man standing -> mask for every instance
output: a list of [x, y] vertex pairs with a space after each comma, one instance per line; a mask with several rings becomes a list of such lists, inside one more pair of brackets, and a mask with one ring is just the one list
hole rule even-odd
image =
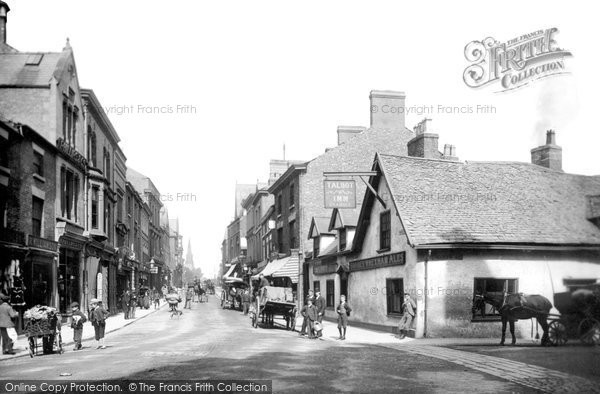
[[340, 295], [340, 303], [336, 309], [336, 311], [338, 314], [338, 328], [340, 335], [339, 340], [345, 340], [346, 328], [347, 330], [348, 317], [351, 311], [352, 310], [350, 306], [346, 301], [345, 295]]
[[90, 302], [92, 310], [90, 314], [90, 321], [91, 321], [95, 331], [95, 338], [97, 345], [97, 349], [106, 349], [104, 338], [105, 334], [106, 320], [109, 314], [103, 306], [101, 301], [94, 298]]
[[14, 341], [17, 339], [17, 336], [13, 319], [17, 317], [17, 314], [8, 302], [9, 297], [0, 293], [0, 334], [2, 342], [2, 346], [3, 354], [16, 354], [13, 350]]
[[410, 297], [409, 293], [404, 293], [404, 301], [402, 306], [403, 314], [402, 318], [399, 324], [399, 339], [404, 339], [410, 328], [415, 315], [416, 304], [414, 302]]
[[121, 299], [121, 304], [124, 315], [125, 320], [129, 319], [129, 310], [130, 294], [129, 290], [124, 290]]
[[246, 289], [243, 294], [242, 297], [243, 314], [246, 315], [248, 314], [249, 309], [251, 301], [251, 296], [249, 292], [250, 291]]
[[[325, 298], [321, 296], [321, 292], [317, 291], [315, 294], [316, 296], [315, 300], [314, 305], [316, 308], [318, 316], [317, 321], [320, 323], [322, 323], [324, 312], [326, 307], [326, 303]], [[322, 337], [322, 329], [319, 333], [318, 331], [318, 337]]]
[[184, 309], [191, 309], [191, 306], [194, 295], [194, 291], [193, 287], [188, 287], [186, 293], [186, 300], [185, 304]]
[[[304, 318], [301, 330], [299, 334], [301, 336], [306, 335], [307, 324], [307, 320], [308, 319]], [[314, 294], [313, 290], [309, 290], [305, 305], [308, 304], [309, 299], [313, 304], [314, 302]]]

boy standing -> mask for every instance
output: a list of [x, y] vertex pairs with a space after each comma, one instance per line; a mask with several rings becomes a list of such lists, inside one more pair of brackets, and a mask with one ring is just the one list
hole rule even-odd
[[71, 319], [71, 327], [73, 330], [73, 337], [75, 346], [73, 350], [76, 351], [82, 348], [81, 340], [82, 342], [83, 325], [87, 320], [86, 316], [82, 313], [77, 302], [73, 302], [71, 305], [72, 314]]
[[302, 311], [304, 318], [307, 323], [307, 327], [309, 336], [309, 339], [315, 339], [314, 330], [314, 322], [318, 320], [318, 315], [317, 308], [313, 304], [312, 299], [308, 299], [307, 304]]
[[340, 334], [339, 340], [345, 340], [346, 328], [347, 330], [348, 317], [352, 309], [346, 301], [345, 295], [340, 295], [340, 303], [336, 309], [338, 316], [338, 330]]

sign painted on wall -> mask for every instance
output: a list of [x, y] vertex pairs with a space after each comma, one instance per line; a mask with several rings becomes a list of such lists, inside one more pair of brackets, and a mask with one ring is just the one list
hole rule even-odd
[[350, 267], [350, 272], [380, 268], [392, 266], [403, 265], [405, 264], [405, 252], [400, 252], [398, 253], [382, 255], [371, 258], [361, 260], [351, 261], [349, 265]]
[[324, 180], [324, 207], [328, 209], [338, 208], [339, 209], [352, 209], [356, 208], [356, 184], [354, 180]]
[[325, 264], [315, 264], [313, 267], [313, 274], [317, 275], [332, 274], [336, 272], [337, 270], [337, 263], [327, 263]]

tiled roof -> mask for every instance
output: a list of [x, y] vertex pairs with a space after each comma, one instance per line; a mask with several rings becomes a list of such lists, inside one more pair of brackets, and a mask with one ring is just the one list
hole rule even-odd
[[312, 238], [313, 228], [317, 228], [316, 229], [318, 236], [325, 235], [332, 235], [335, 233], [329, 230], [329, 224], [330, 218], [326, 217], [313, 217], [309, 231], [309, 238]]
[[575, 245], [600, 244], [600, 229], [586, 218], [589, 202], [587, 195], [600, 195], [600, 176], [588, 176], [568, 174], [528, 163], [506, 162], [470, 162], [466, 163], [385, 155], [379, 155], [379, 162], [391, 189], [392, 196], [406, 230], [410, 243], [414, 245], [456, 243], [510, 243]]
[[[41, 87], [45, 86], [49, 86], [51, 80], [56, 74], [63, 53], [28, 53], [19, 52], [15, 53], [0, 53], [0, 60], [0, 86], [37, 86]], [[26, 64], [29, 63], [36, 63], [39, 58], [39, 64]]]
[[353, 209], [340, 209], [336, 208], [333, 210], [329, 225], [329, 231], [339, 228], [339, 224], [336, 228], [336, 215], [340, 217], [342, 227], [357, 227], [358, 219], [360, 211], [360, 205]]

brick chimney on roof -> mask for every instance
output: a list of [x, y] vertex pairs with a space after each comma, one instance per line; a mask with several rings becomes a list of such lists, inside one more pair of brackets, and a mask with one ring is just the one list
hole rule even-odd
[[556, 134], [554, 130], [548, 130], [546, 134], [546, 144], [538, 147], [531, 150], [531, 163], [556, 170], [562, 171], [562, 148], [556, 144]]
[[389, 91], [377, 91], [373, 90], [370, 94], [370, 103], [371, 107], [370, 112], [370, 126], [374, 128], [393, 129], [405, 129], [405, 92]]
[[7, 38], [6, 23], [7, 25], [7, 15], [10, 10], [8, 4], [3, 1], [0, 0], [0, 43], [5, 44], [6, 44]]
[[407, 146], [408, 150], [408, 156], [415, 157], [435, 159], [439, 159], [441, 155], [438, 149], [439, 134], [433, 133], [429, 130], [431, 119], [425, 118], [414, 127], [414, 132], [416, 136], [408, 142]]
[[366, 128], [361, 126], [338, 126], [337, 130], [338, 138], [338, 145], [344, 143], [350, 139], [366, 130]]

